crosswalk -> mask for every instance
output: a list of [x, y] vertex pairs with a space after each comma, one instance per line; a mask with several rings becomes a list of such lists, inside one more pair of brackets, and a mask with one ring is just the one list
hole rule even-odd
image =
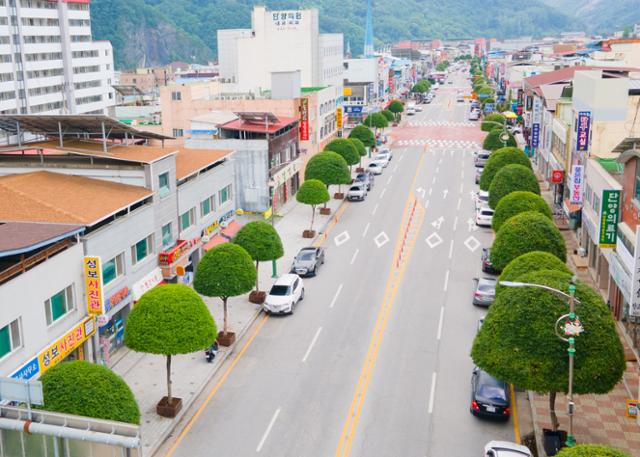
[[434, 147], [464, 149], [480, 149], [480, 145], [477, 141], [457, 140], [447, 140], [425, 139], [413, 139], [409, 140], [401, 140], [397, 141], [397, 146], [422, 146], [426, 145]]
[[460, 122], [438, 121], [424, 121], [420, 122], [410, 122], [407, 124], [411, 127], [474, 127], [478, 125], [477, 123], [469, 122]]

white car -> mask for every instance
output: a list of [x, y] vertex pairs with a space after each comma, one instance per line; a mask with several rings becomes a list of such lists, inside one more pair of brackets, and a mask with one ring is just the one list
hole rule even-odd
[[374, 161], [382, 163], [383, 167], [385, 168], [387, 167], [389, 163], [391, 158], [389, 154], [383, 153], [379, 153], [374, 157]]
[[420, 105], [416, 105], [415, 109], [417, 113], [418, 112], [422, 112], [423, 110], [422, 106]]
[[384, 165], [379, 161], [373, 161], [368, 165], [367, 170], [375, 175], [381, 175], [383, 172]]
[[387, 147], [386, 147], [379, 148], [378, 153], [379, 154], [385, 154], [389, 156], [389, 160], [391, 160], [393, 158], [393, 154], [391, 150]]
[[293, 314], [294, 308], [298, 302], [304, 299], [304, 287], [302, 279], [296, 274], [284, 274], [276, 280], [268, 294], [263, 305], [263, 310], [269, 314]]
[[526, 446], [504, 441], [491, 441], [485, 445], [484, 452], [484, 457], [532, 457], [532, 453]]
[[482, 191], [477, 192], [475, 196], [475, 205], [476, 211], [480, 208], [486, 206], [488, 206], [489, 197], [489, 193], [488, 191], [484, 191], [480, 190]]
[[474, 121], [480, 120], [479, 119], [479, 111], [473, 109], [470, 111], [469, 118], [467, 119]]
[[366, 198], [367, 194], [367, 187], [365, 183], [361, 182], [351, 185], [347, 193], [347, 199], [351, 201], [358, 200], [362, 201]]
[[475, 219], [476, 225], [486, 227], [491, 227], [492, 223], [492, 219], [494, 212], [494, 210], [487, 206], [477, 208], [476, 215]]

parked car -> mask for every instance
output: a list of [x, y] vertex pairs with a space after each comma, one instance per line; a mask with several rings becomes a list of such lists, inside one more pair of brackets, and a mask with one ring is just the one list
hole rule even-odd
[[532, 457], [531, 451], [525, 446], [514, 443], [502, 441], [497, 441], [493, 440], [486, 444], [484, 450], [484, 457]]
[[367, 194], [367, 189], [366, 184], [362, 183], [355, 183], [350, 186], [347, 192], [347, 199], [351, 201], [358, 200], [362, 201], [366, 198]]
[[270, 290], [263, 305], [263, 310], [269, 314], [293, 314], [296, 304], [300, 301], [304, 299], [304, 288], [302, 280], [297, 274], [284, 274], [277, 279]]
[[389, 153], [378, 153], [374, 158], [375, 161], [379, 161], [383, 163], [383, 167], [387, 167], [391, 159], [391, 157]]
[[384, 166], [381, 162], [377, 161], [374, 161], [369, 164], [367, 168], [369, 172], [373, 173], [375, 175], [381, 175], [383, 171]]
[[486, 372], [475, 366], [472, 374], [471, 387], [471, 403], [470, 410], [473, 415], [508, 420], [510, 413], [510, 402], [508, 386], [505, 382], [496, 379]]
[[481, 261], [481, 266], [482, 272], [496, 275], [500, 273], [493, 265], [490, 258], [490, 248], [483, 248], [482, 252]]
[[487, 191], [483, 191], [481, 190], [475, 194], [475, 207], [476, 211], [480, 208], [486, 206], [488, 206], [489, 196], [489, 192]]
[[319, 247], [305, 247], [300, 250], [294, 259], [290, 272], [302, 276], [315, 276], [319, 267], [325, 263], [325, 252], [323, 248]]
[[482, 206], [476, 210], [476, 214], [475, 221], [476, 225], [483, 227], [491, 227], [492, 223], [492, 219], [494, 212], [494, 210], [487, 206]]
[[481, 176], [484, 169], [484, 167], [477, 167], [475, 173], [475, 183], [477, 186], [480, 182]]
[[488, 160], [491, 154], [491, 151], [487, 151], [483, 150], [481, 151], [477, 151], [474, 155], [474, 164], [476, 168], [483, 168]]
[[475, 110], [476, 109], [471, 109], [468, 119], [472, 121], [476, 121], [479, 120], [480, 114], [479, 116], [479, 111]]
[[384, 154], [388, 155], [388, 158], [390, 162], [393, 157], [393, 154], [391, 150], [387, 147], [383, 147], [378, 149], [378, 154]]
[[476, 283], [476, 287], [473, 298], [472, 303], [478, 306], [489, 307], [493, 302], [495, 298], [495, 292], [497, 280], [492, 278], [473, 278]]
[[422, 112], [423, 110], [422, 106], [419, 104], [417, 104], [415, 108], [415, 111], [418, 112]]
[[357, 174], [354, 183], [364, 183], [366, 186], [368, 192], [373, 187], [375, 180], [374, 176], [371, 172], [367, 171], [368, 172], [362, 172]]

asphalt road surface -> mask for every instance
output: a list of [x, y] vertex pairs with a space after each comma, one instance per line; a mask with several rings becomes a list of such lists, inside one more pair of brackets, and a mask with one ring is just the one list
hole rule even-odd
[[[477, 136], [477, 127], [467, 126], [467, 104], [456, 103], [456, 89], [467, 85], [463, 76], [455, 76], [453, 85], [444, 85], [433, 103], [409, 119], [410, 126], [396, 130], [400, 145], [393, 148], [394, 157], [364, 202], [351, 203], [326, 241], [327, 260], [317, 277], [304, 280], [306, 295], [292, 316], [259, 319], [247, 337], [256, 336], [228, 375], [193, 426], [164, 445], [158, 455], [179, 457], [240, 456], [262, 455], [283, 457], [348, 456], [358, 457], [441, 456], [468, 457], [481, 455], [484, 444], [491, 439], [513, 440], [513, 424], [482, 421], [469, 414], [470, 380], [473, 365], [469, 353], [478, 322], [485, 312], [471, 305], [474, 277], [480, 275], [480, 258], [482, 247], [491, 245], [492, 235], [489, 229], [477, 229], [472, 222], [475, 207], [470, 193], [475, 190], [472, 147], [455, 140]], [[426, 141], [410, 143], [407, 139], [445, 139], [440, 145]]]

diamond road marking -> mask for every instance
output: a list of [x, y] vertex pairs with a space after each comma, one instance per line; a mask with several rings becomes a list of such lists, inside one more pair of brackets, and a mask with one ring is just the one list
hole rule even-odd
[[442, 238], [435, 232], [425, 239], [426, 243], [428, 244], [430, 248], [434, 248], [439, 245], [443, 243], [443, 242]]
[[334, 240], [335, 245], [338, 246], [342, 245], [350, 239], [350, 237], [347, 231], [344, 231], [335, 237]]
[[380, 232], [374, 239], [374, 241], [377, 247], [380, 248], [386, 244], [389, 240], [389, 238], [385, 232]]
[[475, 237], [471, 236], [464, 242], [464, 245], [472, 252], [474, 252], [481, 244]]

